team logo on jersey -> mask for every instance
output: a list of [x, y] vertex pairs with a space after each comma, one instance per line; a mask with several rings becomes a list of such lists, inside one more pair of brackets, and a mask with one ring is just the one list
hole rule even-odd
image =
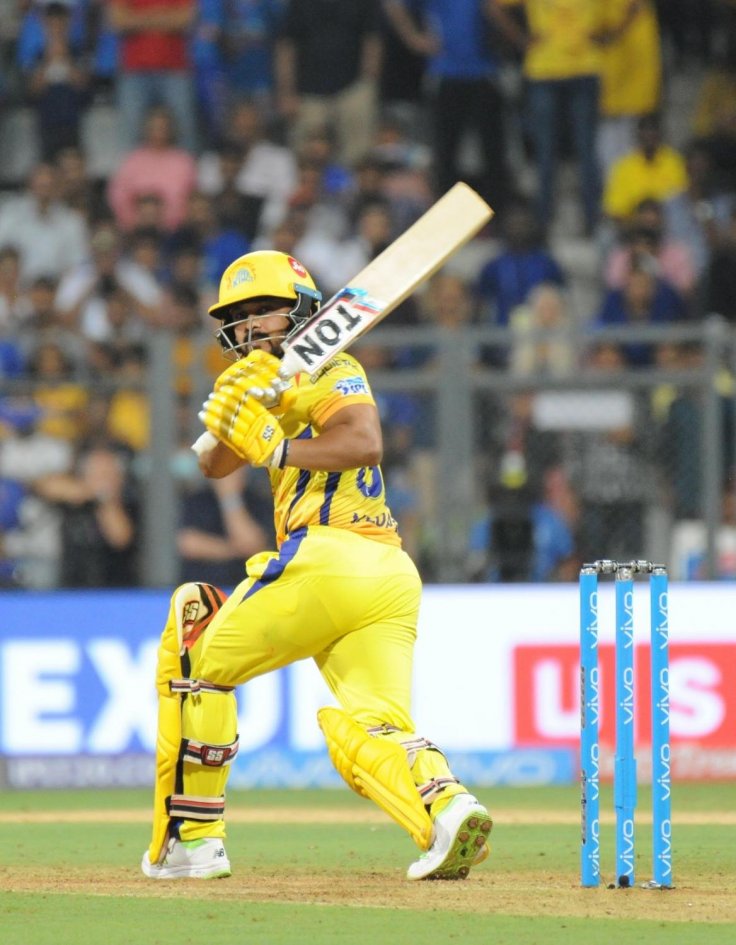
[[289, 255], [288, 260], [291, 267], [298, 275], [304, 278], [307, 274], [305, 267], [297, 260]]
[[369, 394], [369, 390], [366, 381], [361, 376], [353, 376], [355, 377], [344, 378], [337, 381], [333, 388], [338, 391], [344, 396], [359, 394]]

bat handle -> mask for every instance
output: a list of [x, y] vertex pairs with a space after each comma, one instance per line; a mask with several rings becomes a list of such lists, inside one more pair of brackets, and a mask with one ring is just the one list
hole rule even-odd
[[297, 358], [290, 358], [291, 353], [289, 348], [285, 346], [285, 352], [278, 371], [279, 378], [283, 381], [288, 381], [296, 374], [303, 369], [302, 365]]

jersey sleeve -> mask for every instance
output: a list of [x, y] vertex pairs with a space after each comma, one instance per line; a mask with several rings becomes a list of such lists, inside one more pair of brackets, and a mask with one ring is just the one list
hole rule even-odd
[[314, 397], [309, 407], [310, 418], [317, 428], [321, 428], [327, 420], [345, 406], [360, 404], [375, 404], [365, 372], [359, 362], [350, 356], [345, 355], [333, 359], [315, 379], [313, 386]]

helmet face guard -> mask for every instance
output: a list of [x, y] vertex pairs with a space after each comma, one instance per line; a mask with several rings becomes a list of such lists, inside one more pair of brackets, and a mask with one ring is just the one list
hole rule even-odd
[[[237, 360], [246, 355], [258, 340], [281, 344], [319, 307], [322, 297], [304, 266], [295, 258], [277, 251], [255, 251], [238, 258], [225, 270], [220, 283], [218, 302], [209, 308], [209, 314], [223, 323], [215, 334], [223, 349], [226, 359]], [[272, 302], [274, 310], [290, 306], [284, 315], [292, 324], [286, 331], [253, 339], [253, 315], [243, 314], [242, 302]], [[239, 343], [236, 337], [236, 330], [243, 325], [248, 326], [244, 337]]]
[[[257, 316], [249, 315], [228, 319], [228, 310], [226, 307], [217, 314], [223, 321], [222, 326], [215, 332], [215, 336], [223, 349], [224, 357], [234, 361], [246, 356], [254, 348], [253, 323]], [[304, 286], [295, 286], [297, 296], [296, 305], [293, 299], [267, 299], [273, 302], [274, 310], [289, 305], [294, 305], [284, 316], [290, 320], [291, 324], [286, 331], [265, 335], [259, 335], [257, 341], [268, 341], [274, 344], [283, 344], [312, 313], [318, 305], [321, 298], [321, 294]], [[242, 325], [247, 325], [247, 330], [241, 342], [237, 340], [237, 328]], [[260, 301], [256, 298], [249, 301]]]

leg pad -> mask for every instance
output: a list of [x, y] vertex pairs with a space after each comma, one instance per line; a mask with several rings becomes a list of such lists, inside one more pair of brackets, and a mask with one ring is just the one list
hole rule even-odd
[[338, 708], [328, 707], [318, 711], [318, 722], [325, 736], [330, 757], [337, 770], [349, 786], [360, 795], [371, 799], [407, 831], [421, 849], [426, 850], [431, 845], [433, 830], [432, 823], [415, 784], [409, 765], [406, 751], [401, 745], [379, 737], [374, 737], [352, 720], [348, 714]]

